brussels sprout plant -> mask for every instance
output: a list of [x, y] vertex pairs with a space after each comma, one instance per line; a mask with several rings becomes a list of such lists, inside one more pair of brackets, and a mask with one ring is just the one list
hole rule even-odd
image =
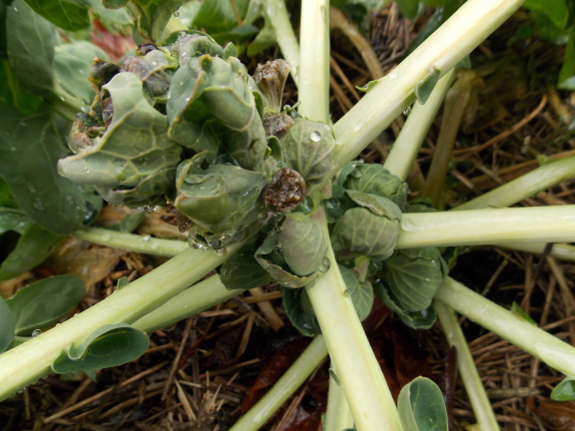
[[[418, 378], [402, 389], [397, 408], [361, 325], [377, 294], [409, 327], [428, 329], [438, 317], [460, 352], [468, 393], [479, 393], [472, 401], [481, 429], [494, 429], [498, 426], [458, 333], [453, 309], [514, 343], [571, 378], [575, 378], [575, 349], [478, 295], [447, 276], [454, 245], [493, 244], [542, 250], [545, 243], [575, 241], [575, 207], [504, 208], [575, 174], [573, 159], [555, 162], [450, 211], [437, 211], [424, 201], [408, 201], [407, 173], [440, 104], [468, 54], [522, 5], [522, 0], [469, 0], [390, 73], [367, 86], [365, 96], [342, 118], [331, 125], [328, 104], [329, 78], [329, 1], [303, 0], [300, 42], [294, 38], [283, 0], [244, 0], [246, 23], [261, 17], [266, 24], [247, 50], [277, 41], [285, 59], [273, 59], [251, 71], [239, 60], [242, 44], [219, 44], [215, 36], [189, 28], [174, 15], [184, 0], [48, 2], [16, 0], [0, 4], [0, 74], [9, 85], [0, 93], [0, 174], [13, 200], [0, 198], [0, 234], [13, 229], [22, 236], [18, 248], [0, 265], [0, 280], [12, 278], [37, 265], [68, 235], [106, 245], [172, 258], [135, 282], [119, 282], [115, 293], [73, 318], [30, 338], [21, 328], [47, 329], [75, 304], [63, 302], [57, 313], [37, 322], [25, 315], [23, 301], [42, 288], [33, 285], [7, 301], [0, 299], [0, 399], [4, 399], [49, 373], [85, 372], [92, 377], [96, 369], [123, 364], [140, 356], [148, 346], [147, 333], [188, 317], [251, 288], [277, 281], [282, 287], [284, 309], [296, 328], [315, 339], [272, 390], [232, 427], [234, 431], [258, 429], [328, 353], [331, 361], [330, 398], [324, 427], [330, 431], [348, 428], [397, 431], [436, 428], [447, 431], [445, 408], [438, 387], [428, 379]], [[191, 226], [189, 242], [163, 240], [90, 227], [104, 199], [109, 204], [153, 210], [156, 205], [173, 204]], [[60, 43], [54, 25], [72, 32], [86, 27], [90, 13], [124, 26], [134, 21], [142, 44], [118, 65], [93, 46]], [[352, 161], [383, 130], [412, 103], [413, 110], [383, 166]], [[86, 78], [64, 87], [66, 49], [77, 52], [78, 72]], [[298, 86], [298, 105], [283, 107], [282, 92], [290, 73]], [[25, 247], [37, 254], [23, 264], [14, 257]], [[45, 157], [25, 165], [27, 152], [41, 152]], [[573, 256], [570, 246], [558, 246], [552, 253]], [[443, 177], [431, 186], [443, 187]]]

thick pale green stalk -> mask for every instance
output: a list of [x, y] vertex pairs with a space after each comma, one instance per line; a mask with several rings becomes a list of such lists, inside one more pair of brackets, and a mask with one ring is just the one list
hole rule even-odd
[[403, 181], [406, 181], [413, 163], [435, 117], [455, 76], [455, 69], [452, 69], [439, 80], [426, 103], [422, 106], [419, 102], [414, 103], [413, 108], [399, 134], [383, 166]]
[[467, 210], [490, 207], [498, 207], [509, 206], [538, 193], [561, 182], [575, 177], [575, 155], [561, 160], [553, 160], [526, 174], [472, 200], [453, 208], [452, 211]]
[[186, 289], [172, 298], [161, 306], [132, 323], [133, 327], [149, 333], [161, 328], [165, 328], [170, 326], [181, 320], [188, 318], [224, 301], [228, 300], [242, 293], [246, 289], [227, 289], [220, 279], [219, 275], [216, 274]]
[[353, 428], [354, 422], [346, 397], [340, 385], [334, 380], [333, 376], [330, 376], [329, 382], [328, 401], [327, 410], [323, 421], [324, 427], [324, 431], [341, 431], [349, 428]]
[[290, 64], [292, 68], [290, 72], [295, 83], [298, 85], [299, 79], [299, 74], [300, 54], [298, 42], [289, 19], [284, 0], [264, 0], [264, 4], [263, 10], [266, 17], [270, 22], [274, 30], [277, 42], [281, 50], [285, 60]]
[[98, 328], [106, 324], [123, 322], [132, 323], [166, 302], [175, 295], [194, 283], [219, 265], [229, 256], [237, 251], [244, 243], [238, 243], [229, 247], [225, 253], [217, 254], [210, 250], [202, 251], [189, 248], [154, 270], [129, 284], [83, 312], [37, 337], [0, 355], [0, 400], [5, 398], [47, 374], [53, 361], [59, 356], [62, 351], [69, 348], [72, 343], [80, 343]]
[[396, 249], [431, 246], [478, 245], [492, 244], [504, 241], [527, 242], [568, 242], [575, 241], [575, 205], [566, 205], [562, 206], [517, 208], [487, 209], [451, 212], [419, 213], [407, 213], [402, 215], [401, 227]]
[[338, 156], [339, 167], [333, 169], [335, 173], [346, 163], [354, 158], [384, 129], [415, 100], [414, 89], [418, 83], [435, 70], [439, 70], [442, 76], [451, 69], [475, 48], [523, 4], [524, 0], [469, 0], [409, 56], [399, 65], [379, 81], [377, 85], [370, 91], [343, 117], [334, 126], [337, 143], [341, 145]]
[[479, 426], [480, 431], [497, 431], [500, 429], [490, 402], [488, 398], [466, 340], [454, 311], [449, 307], [441, 302], [436, 301], [434, 306], [443, 329], [450, 345], [456, 347], [457, 355], [457, 366], [465, 387]]
[[[318, 320], [335, 368], [334, 372], [344, 391], [358, 431], [401, 431], [402, 427], [396, 407], [383, 375], [359, 320], [350, 296], [345, 294], [347, 289], [337, 265], [333, 251], [330, 246], [327, 256], [331, 263], [330, 269], [305, 287]], [[323, 226], [325, 234], [329, 236], [324, 211], [319, 209], [314, 216]]]
[[575, 376], [575, 347], [566, 343], [490, 301], [447, 276], [434, 298], [444, 303], [471, 320], [505, 339], [543, 361], [548, 365], [567, 375]]
[[329, 0], [303, 0], [300, 30], [300, 37], [301, 43], [298, 94], [299, 103], [298, 110], [302, 116], [329, 124], [329, 64]]
[[327, 354], [326, 346], [322, 335], [317, 335], [310, 344], [298, 358], [266, 394], [243, 416], [236, 423], [229, 431], [254, 431], [260, 428], [283, 404], [301, 385], [321, 362]]
[[[494, 245], [519, 251], [523, 251], [531, 253], [542, 254], [545, 248], [547, 243], [532, 243], [510, 242], [498, 242]], [[575, 247], [570, 245], [556, 243], [551, 250], [550, 255], [554, 257], [562, 260], [575, 261]]]
[[168, 257], [172, 257], [185, 250], [189, 247], [188, 243], [183, 241], [154, 238], [148, 235], [136, 235], [128, 233], [124, 233], [102, 228], [88, 228], [72, 232], [73, 237], [109, 247], [133, 251], [141, 253]]

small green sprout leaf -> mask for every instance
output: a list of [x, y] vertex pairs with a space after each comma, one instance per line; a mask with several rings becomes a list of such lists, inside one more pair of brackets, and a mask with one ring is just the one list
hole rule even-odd
[[321, 330], [317, 319], [314, 312], [309, 298], [305, 289], [304, 288], [296, 289], [281, 287], [284, 308], [288, 317], [294, 326], [305, 336], [312, 336], [321, 334]]
[[124, 323], [105, 325], [95, 331], [79, 346], [72, 345], [68, 352], [64, 351], [54, 362], [51, 367], [53, 371], [59, 374], [79, 372], [87, 372], [102, 368], [106, 368], [120, 365], [140, 357], [149, 348], [149, 337], [143, 332], [135, 329]]
[[228, 0], [213, 0], [203, 2], [194, 19], [193, 26], [197, 28], [203, 28], [210, 33], [218, 33], [230, 30], [238, 25], [238, 18], [242, 19], [248, 10], [249, 0], [234, 0], [234, 4]]
[[14, 339], [15, 335], [15, 325], [14, 318], [12, 314], [10, 309], [3, 298], [0, 295], [0, 322], [3, 322], [0, 326], [0, 353], [4, 352], [10, 345]]
[[359, 320], [362, 321], [368, 316], [372, 309], [374, 298], [374, 292], [371, 283], [367, 282], [360, 282], [353, 271], [342, 266], [338, 265], [343, 279], [345, 283], [347, 292], [351, 298], [355, 309], [358, 315]]
[[357, 86], [355, 88], [359, 91], [364, 92], [362, 93], [367, 93], [379, 83], [379, 80], [372, 80], [374, 81], [369, 81], [368, 83], [361, 87]]
[[128, 277], [125, 276], [118, 279], [116, 286], [116, 289], [119, 290], [127, 286], [129, 283]]
[[517, 302], [513, 301], [512, 305], [511, 312], [514, 315], [519, 319], [535, 326], [537, 326], [537, 322], [536, 322], [527, 314], [522, 310], [520, 306]]
[[418, 100], [421, 105], [425, 104], [429, 97], [432, 91], [439, 80], [441, 76], [441, 70], [434, 68], [430, 69], [426, 76], [420, 81], [416, 85], [414, 91], [416, 96]]
[[556, 401], [575, 401], [575, 378], [571, 377], [566, 377], [555, 387], [551, 393], [550, 398]]
[[6, 302], [14, 317], [15, 325], [15, 335], [29, 336], [34, 329], [45, 329], [54, 324], [68, 313], [85, 296], [85, 286], [81, 279], [72, 275], [62, 275], [50, 277], [36, 282], [20, 290]]
[[447, 431], [447, 415], [442, 393], [438, 386], [428, 378], [422, 377], [417, 377], [402, 388], [399, 395], [397, 404], [400, 418], [405, 431]]

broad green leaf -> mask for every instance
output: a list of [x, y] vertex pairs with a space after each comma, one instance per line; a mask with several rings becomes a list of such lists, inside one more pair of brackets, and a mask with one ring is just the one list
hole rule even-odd
[[402, 15], [411, 20], [415, 20], [418, 16], [420, 12], [421, 4], [420, 0], [396, 0], [396, 2]]
[[0, 295], [0, 353], [4, 352], [10, 345], [14, 339], [15, 335], [15, 330], [14, 318], [9, 308], [4, 299]]
[[367, 282], [360, 282], [351, 270], [341, 265], [338, 265], [343, 279], [346, 285], [346, 295], [351, 297], [354, 307], [358, 315], [359, 320], [362, 321], [368, 316], [371, 311], [373, 305], [374, 295], [373, 289], [371, 283]]
[[550, 398], [556, 401], [575, 401], [575, 379], [572, 377], [567, 377], [559, 383], [553, 390], [551, 393]]
[[[184, 0], [132, 0], [132, 3], [136, 8], [138, 12], [139, 29], [147, 34], [148, 38], [154, 41], [159, 41], [168, 22], [172, 16], [184, 2]], [[105, 5], [109, 4], [117, 7], [125, 4], [121, 1], [114, 0], [105, 2]]]
[[425, 104], [440, 78], [441, 76], [441, 70], [433, 68], [429, 70], [426, 76], [420, 81], [416, 85], [414, 91], [419, 103], [422, 105]]
[[0, 235], [8, 231], [12, 231], [16, 232], [21, 235], [33, 224], [28, 218], [22, 211], [17, 209], [0, 207]]
[[8, 186], [7, 182], [0, 176], [0, 207], [7, 208], [11, 208], [15, 209], [19, 207], [18, 206], [14, 197]]
[[229, 30], [238, 25], [238, 14], [240, 19], [244, 17], [248, 8], [249, 0], [235, 0], [233, 3], [229, 0], [213, 0], [209, 1], [203, 1], [201, 6], [195, 17], [192, 25], [196, 28], [200, 28], [204, 29], [209, 33], [219, 33]]
[[42, 97], [32, 94], [18, 84], [17, 76], [10, 66], [8, 60], [0, 60], [0, 106], [15, 106], [22, 114], [31, 115], [44, 103]]
[[170, 140], [167, 135], [167, 118], [152, 107], [146, 99], [141, 80], [133, 73], [123, 72], [117, 74], [104, 88], [111, 94], [114, 110], [113, 120], [101, 139], [95, 141], [93, 146], [84, 149], [58, 162], [58, 169], [62, 175], [77, 183], [95, 185], [100, 193], [108, 202], [133, 207], [152, 205], [161, 200], [168, 188], [173, 187], [176, 171], [176, 167], [180, 160], [181, 147]]
[[72, 275], [60, 275], [44, 279], [31, 284], [20, 290], [12, 297], [6, 301], [14, 317], [15, 323], [15, 335], [28, 336], [34, 329], [46, 329], [62, 318], [81, 301], [85, 294], [85, 286], [81, 279]]
[[370, 210], [374, 214], [393, 220], [400, 219], [402, 214], [400, 208], [390, 199], [372, 194], [361, 192], [354, 190], [346, 190], [345, 194], [347, 194], [353, 202], [359, 206]]
[[274, 28], [271, 23], [266, 20], [263, 28], [259, 32], [255, 38], [250, 44], [247, 51], [247, 55], [251, 57], [259, 53], [273, 45], [276, 41], [276, 37]]
[[264, 286], [272, 281], [272, 277], [261, 267], [254, 257], [256, 248], [251, 244], [246, 245], [240, 251], [224, 262], [219, 269], [221, 281], [228, 289], [239, 289], [237, 288], [247, 289]]
[[[132, 19], [130, 15], [126, 9], [120, 8], [116, 9], [112, 8], [108, 8], [104, 6], [102, 0], [85, 0], [85, 3], [89, 4], [90, 9], [101, 19], [115, 23], [121, 25], [128, 25], [132, 24]], [[125, 1], [126, 5], [129, 1]]]
[[401, 307], [396, 300], [391, 297], [391, 292], [387, 291], [385, 287], [382, 283], [376, 283], [374, 289], [375, 293], [382, 299], [386, 306], [396, 313], [400, 318], [404, 324], [414, 329], [429, 329], [434, 323], [436, 319], [436, 314], [435, 310], [432, 306], [426, 309], [415, 312], [408, 312]]
[[[15, 247], [6, 257], [0, 266], [0, 281], [7, 280], [18, 276], [42, 263], [67, 236], [58, 235], [51, 232], [34, 223], [33, 223], [24, 231], [18, 239]], [[16, 240], [15, 236], [8, 239]], [[3, 234], [8, 236], [8, 233]]]
[[417, 312], [429, 307], [434, 296], [442, 280], [447, 274], [447, 268], [438, 249], [434, 247], [421, 248], [395, 251], [392, 256], [383, 262], [383, 274], [381, 279], [387, 289], [391, 291], [394, 298], [403, 309], [409, 312]]
[[71, 0], [26, 0], [26, 2], [35, 12], [62, 29], [70, 31], [77, 31], [89, 27], [90, 21], [88, 10], [77, 1]]
[[566, 30], [567, 24], [567, 20], [569, 16], [569, 11], [565, 0], [527, 0], [523, 6], [528, 9], [536, 11], [546, 15], [559, 30]]
[[401, 389], [397, 402], [400, 419], [405, 431], [447, 431], [448, 427], [447, 420], [447, 415], [442, 393], [438, 386], [428, 378], [422, 377], [417, 377]]
[[133, 360], [145, 353], [149, 346], [149, 337], [144, 333], [124, 323], [106, 325], [93, 332], [80, 346], [71, 345], [68, 352], [64, 351], [54, 362], [51, 367], [53, 371], [59, 374], [78, 372], [87, 372], [102, 368], [117, 366]]
[[575, 29], [572, 29], [569, 33], [568, 41], [566, 46], [565, 57], [563, 65], [559, 73], [558, 80], [558, 88], [572, 91], [575, 90]]
[[211, 36], [219, 43], [223, 45], [228, 42], [232, 42], [234, 44], [239, 44], [249, 39], [255, 35], [258, 34], [259, 30], [257, 27], [249, 25], [243, 25], [231, 29], [231, 30], [219, 33], [211, 33]]
[[44, 96], [50, 93], [53, 87], [53, 64], [55, 29], [53, 25], [36, 13], [22, 0], [15, 0], [7, 12], [7, 46], [10, 65], [16, 73], [17, 80], [27, 90], [35, 94]]
[[57, 133], [48, 107], [43, 107], [32, 115], [25, 115], [18, 112], [14, 107], [5, 106], [0, 108], [0, 128], [3, 132], [0, 136], [0, 175], [6, 180], [20, 208], [34, 221], [55, 233], [66, 234], [83, 226], [93, 220], [94, 212], [98, 206], [99, 198], [93, 203], [87, 201], [93, 199], [93, 188], [75, 184], [60, 176], [55, 168], [58, 160], [66, 154], [63, 147], [62, 139]]
[[305, 180], [308, 192], [321, 183], [324, 177], [332, 169], [332, 162], [335, 151], [335, 140], [332, 129], [326, 124], [305, 119], [300, 117], [295, 119], [295, 124], [288, 132], [282, 142], [284, 150], [284, 160], [287, 166], [297, 171]]
[[296, 289], [282, 287], [281, 289], [284, 308], [288, 317], [292, 323], [303, 335], [310, 336], [321, 334], [321, 330], [319, 324], [312, 307], [308, 296], [306, 290], [302, 288]]
[[127, 6], [129, 2], [129, 0], [102, 0], [102, 3], [106, 8], [115, 9], [121, 8]]
[[54, 67], [55, 78], [64, 90], [76, 97], [82, 99], [85, 103], [90, 104], [94, 98], [95, 94], [91, 83], [88, 79], [90, 75], [90, 66], [95, 56], [105, 60], [107, 59], [107, 54], [102, 50], [93, 44], [85, 41], [81, 41], [73, 43], [60, 45], [55, 48]]

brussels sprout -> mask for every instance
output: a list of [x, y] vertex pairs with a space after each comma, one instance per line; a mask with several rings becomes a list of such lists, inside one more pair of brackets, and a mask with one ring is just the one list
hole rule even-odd
[[[207, 55], [192, 58], [185, 66], [180, 67], [173, 77], [170, 89], [170, 97], [167, 104], [167, 112], [170, 123], [170, 135], [181, 144], [196, 150], [203, 133], [211, 141], [220, 141], [227, 151], [237, 159], [241, 166], [247, 169], [260, 170], [265, 155], [267, 142], [261, 119], [258, 113], [253, 95], [247, 84], [249, 77], [245, 68], [237, 58], [231, 57], [225, 60]], [[211, 126], [211, 131], [207, 132], [203, 124], [213, 119], [217, 119], [218, 123]], [[186, 142], [186, 129], [195, 131]]]
[[381, 283], [376, 283], [375, 288], [376, 294], [381, 297], [386, 306], [391, 310], [395, 312], [406, 325], [414, 329], [429, 329], [434, 323], [436, 319], [436, 313], [434, 307], [430, 306], [420, 311], [410, 312], [403, 309], [392, 296], [391, 292]]
[[434, 247], [426, 247], [413, 249], [398, 250], [388, 259], [383, 262], [381, 281], [401, 308], [409, 312], [416, 312], [428, 308], [441, 282], [447, 274], [448, 269], [438, 249]]
[[311, 337], [312, 336], [321, 334], [321, 329], [310, 300], [305, 289], [301, 288], [297, 289], [293, 289], [282, 287], [281, 290], [283, 303], [286, 314], [292, 323], [303, 335]]
[[338, 265], [341, 274], [346, 286], [346, 295], [351, 297], [354, 307], [358, 315], [359, 320], [362, 321], [368, 316], [372, 309], [374, 298], [374, 292], [371, 283], [367, 282], [360, 282], [353, 271], [341, 265]]
[[399, 208], [404, 209], [406, 205], [408, 189], [407, 184], [402, 182], [399, 178], [392, 174], [380, 164], [367, 164], [355, 162], [350, 162], [342, 171], [338, 179], [338, 183], [346, 189], [358, 191], [388, 198], [394, 202]]
[[200, 229], [200, 233], [211, 236], [230, 236], [243, 229], [265, 214], [265, 207], [260, 196], [263, 188], [267, 182], [266, 174], [246, 170], [238, 166], [227, 164], [213, 164], [206, 169], [202, 168], [202, 155], [198, 155], [192, 159], [184, 161], [178, 167], [176, 183], [177, 193], [175, 205], [179, 211], [191, 219]]
[[355, 255], [366, 256], [376, 261], [388, 258], [393, 252], [399, 232], [399, 223], [401, 216], [401, 211], [393, 202], [386, 198], [359, 192], [347, 190], [346, 194], [362, 207], [348, 209], [336, 223], [333, 230], [331, 238], [334, 251], [348, 251]]
[[332, 168], [332, 162], [335, 151], [335, 141], [332, 129], [327, 124], [311, 121], [300, 117], [295, 119], [295, 124], [289, 131], [282, 141], [284, 154], [284, 160], [287, 166], [299, 172], [305, 180], [307, 187], [309, 193], [323, 181], [324, 177]]
[[296, 212], [287, 214], [279, 229], [270, 233], [262, 245], [258, 249], [255, 256], [260, 265], [267, 271], [283, 286], [293, 288], [305, 286], [315, 278], [318, 272], [324, 272], [329, 267], [329, 261], [326, 257], [328, 244], [318, 221]]
[[[194, 30], [189, 30], [176, 33], [165, 41], [169, 43], [173, 41], [173, 52], [178, 55], [178, 58], [180, 67], [183, 66], [189, 62], [191, 58], [201, 56], [205, 54], [225, 58], [224, 49], [210, 36], [202, 32]], [[174, 42], [173, 37], [178, 37]]]
[[[155, 204], [167, 190], [175, 179], [176, 167], [180, 160], [181, 148], [167, 137], [168, 124], [166, 117], [150, 106], [145, 97], [141, 82], [134, 74], [123, 72], [116, 75], [103, 88], [110, 93], [113, 104], [114, 114], [109, 127], [101, 137], [95, 137], [91, 146], [86, 139], [90, 137], [89, 130], [82, 137], [83, 145], [79, 145], [77, 138], [72, 137], [71, 146], [78, 153], [59, 161], [58, 170], [64, 176], [75, 182], [96, 185], [109, 197], [120, 191], [121, 197], [110, 197], [114, 202], [135, 206]], [[72, 133], [79, 131], [77, 123]]]

